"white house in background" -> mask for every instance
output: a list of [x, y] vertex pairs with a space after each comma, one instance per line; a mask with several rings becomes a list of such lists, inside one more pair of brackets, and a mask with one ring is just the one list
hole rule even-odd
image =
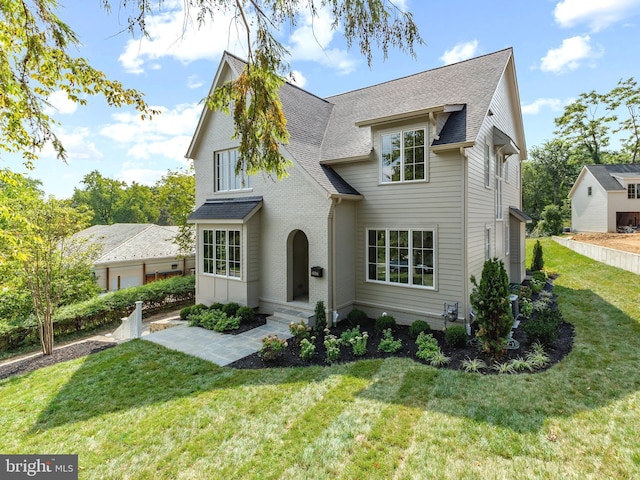
[[[521, 162], [525, 159], [526, 148], [512, 48], [324, 99], [287, 83], [280, 92], [291, 140], [280, 151], [293, 162], [287, 178], [279, 182], [259, 175], [253, 178], [234, 175], [238, 143], [233, 137], [233, 119], [221, 112], [204, 109], [186, 156], [195, 162], [197, 208], [189, 219], [197, 228], [196, 294], [198, 303], [235, 301], [271, 313], [284, 308], [312, 314], [316, 302], [322, 300], [329, 311], [341, 318], [356, 307], [375, 318], [384, 311], [395, 316], [400, 324], [423, 318], [433, 326], [441, 325], [444, 303], [458, 303], [459, 319], [469, 318], [470, 275], [480, 276], [484, 260], [494, 256], [504, 260], [511, 282], [521, 282], [525, 275], [525, 223], [529, 218], [521, 212]], [[226, 52], [214, 77], [212, 89], [238, 76], [245, 67], [245, 62]]]
[[181, 256], [178, 248], [173, 241], [179, 231], [177, 226], [160, 226], [153, 224], [133, 224], [119, 223], [111, 225], [96, 225], [79, 232], [75, 237], [86, 238], [93, 244], [99, 245], [99, 253], [93, 265], [97, 283], [104, 291], [113, 291], [145, 284], [155, 280], [167, 278], [173, 276], [191, 274], [195, 267], [195, 251], [186, 256]]
[[571, 200], [572, 216], [572, 230], [576, 232], [604, 232], [629, 231], [640, 226], [640, 164], [619, 164], [603, 165], [585, 165], [581, 171], [569, 194]]

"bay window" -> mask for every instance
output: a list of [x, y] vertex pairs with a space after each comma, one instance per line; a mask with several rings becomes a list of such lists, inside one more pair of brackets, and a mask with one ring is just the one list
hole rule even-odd
[[240, 278], [241, 274], [241, 249], [240, 230], [211, 229], [203, 230], [203, 272], [219, 276]]

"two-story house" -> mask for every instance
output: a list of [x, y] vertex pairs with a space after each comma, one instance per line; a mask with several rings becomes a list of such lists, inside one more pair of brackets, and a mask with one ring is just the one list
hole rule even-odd
[[[195, 166], [197, 208], [189, 219], [197, 227], [197, 301], [204, 303], [236, 301], [268, 313], [291, 308], [311, 314], [317, 301], [322, 300], [329, 311], [342, 319], [352, 308], [360, 308], [374, 318], [387, 311], [401, 324], [424, 318], [434, 327], [441, 325], [444, 303], [459, 303], [458, 318], [469, 318], [470, 275], [480, 276], [485, 259], [496, 256], [504, 260], [511, 282], [521, 282], [525, 275], [525, 215], [521, 211], [521, 166], [526, 150], [513, 51], [509, 49], [331, 97], [321, 98], [287, 83], [280, 89], [291, 141], [282, 147], [282, 154], [293, 162], [288, 178], [278, 181], [261, 176], [241, 179], [234, 174], [238, 141], [233, 139], [233, 119], [221, 112], [204, 109], [187, 154]], [[239, 75], [246, 64], [226, 52], [214, 78], [212, 89]]]
[[633, 231], [640, 227], [640, 164], [610, 164], [608, 165], [588, 165], [583, 167], [574, 184], [569, 194], [572, 208], [572, 230], [576, 232], [602, 232]]

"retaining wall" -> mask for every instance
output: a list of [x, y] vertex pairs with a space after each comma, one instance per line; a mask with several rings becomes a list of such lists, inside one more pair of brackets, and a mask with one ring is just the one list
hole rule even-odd
[[578, 253], [605, 264], [623, 269], [640, 275], [640, 255], [582, 242], [575, 241], [568, 238], [558, 237], [554, 236], [553, 239], [558, 243]]

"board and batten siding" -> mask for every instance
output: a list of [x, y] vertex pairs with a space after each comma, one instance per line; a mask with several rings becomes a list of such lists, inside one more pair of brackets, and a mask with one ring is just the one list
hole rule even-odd
[[[429, 151], [428, 166], [428, 181], [380, 184], [380, 171], [379, 156], [381, 145], [381, 134], [402, 129], [427, 128], [429, 123], [425, 120], [399, 124], [373, 131], [373, 141], [376, 160], [336, 165], [336, 171], [363, 195], [364, 199], [356, 204], [355, 255], [355, 305], [374, 317], [384, 312], [394, 315], [399, 323], [407, 324], [418, 318], [426, 319], [435, 327], [441, 326], [441, 316], [444, 302], [460, 302], [462, 312], [466, 303], [461, 290], [464, 260], [463, 247], [464, 228], [463, 221], [463, 162], [459, 153], [440, 155]], [[368, 229], [426, 229], [434, 230], [436, 246], [435, 256], [436, 272], [435, 289], [429, 289], [376, 283], [367, 281], [367, 244], [366, 233]]]
[[[608, 194], [591, 173], [587, 169], [584, 175], [574, 191], [572, 198], [572, 230], [576, 232], [607, 232]], [[589, 188], [591, 188], [591, 195], [589, 195]]]

